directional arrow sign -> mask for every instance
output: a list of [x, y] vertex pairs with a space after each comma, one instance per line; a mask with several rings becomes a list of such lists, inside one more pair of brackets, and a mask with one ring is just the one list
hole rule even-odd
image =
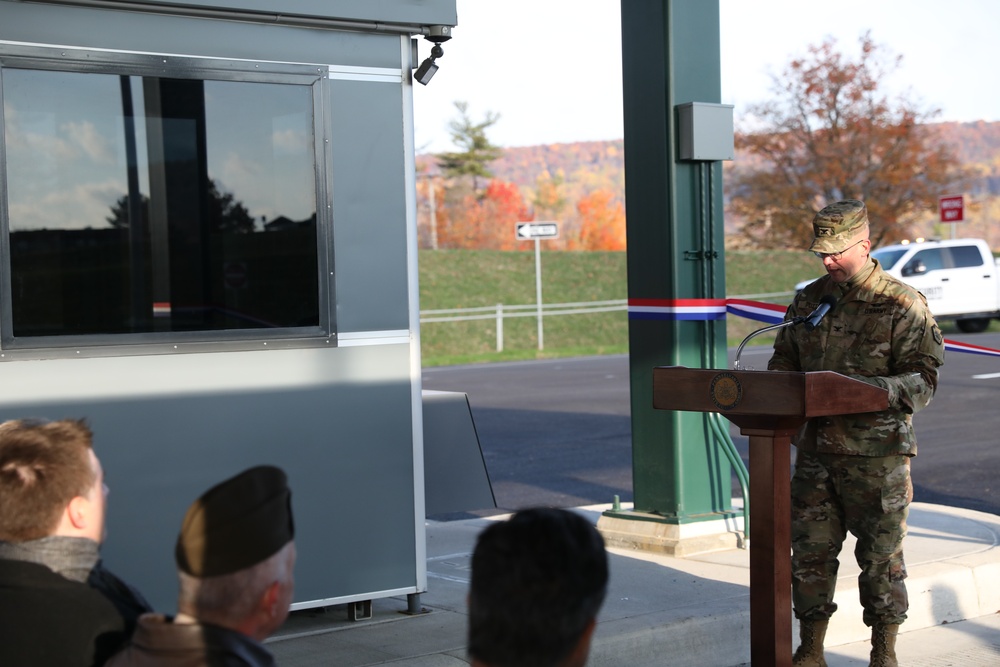
[[521, 240], [546, 239], [558, 237], [558, 222], [527, 222], [525, 223], [516, 223], [516, 239]]

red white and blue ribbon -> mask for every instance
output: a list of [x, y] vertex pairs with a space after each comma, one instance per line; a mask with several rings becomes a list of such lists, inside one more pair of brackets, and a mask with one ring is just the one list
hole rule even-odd
[[735, 298], [726, 300], [727, 308], [727, 312], [742, 317], [770, 324], [776, 324], [782, 322], [788, 307], [782, 305]]
[[724, 319], [727, 313], [772, 324], [782, 322], [787, 306], [735, 298], [733, 299], [628, 299], [628, 319], [649, 320], [715, 320]]
[[951, 351], [967, 353], [983, 355], [987, 356], [1000, 357], [1000, 350], [989, 348], [962, 342], [944, 339], [945, 351]]
[[[700, 321], [724, 319], [727, 313], [769, 324], [777, 324], [783, 321], [787, 308], [783, 305], [737, 298], [725, 299], [628, 299], [628, 319], [641, 320], [672, 320]], [[1000, 350], [985, 347], [967, 343], [945, 339], [944, 344], [946, 351], [960, 352], [987, 356], [1000, 357]]]
[[716, 320], [725, 318], [727, 310], [727, 299], [629, 299], [628, 304], [629, 319], [660, 320]]

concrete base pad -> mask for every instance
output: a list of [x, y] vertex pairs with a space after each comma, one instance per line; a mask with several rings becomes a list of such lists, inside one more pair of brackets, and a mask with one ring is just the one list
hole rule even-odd
[[607, 546], [662, 554], [677, 557], [685, 557], [712, 552], [739, 548], [744, 546], [742, 533], [735, 520], [724, 519], [682, 524], [668, 523], [650, 518], [641, 517], [631, 518], [603, 515], [598, 520], [597, 527], [605, 539]]

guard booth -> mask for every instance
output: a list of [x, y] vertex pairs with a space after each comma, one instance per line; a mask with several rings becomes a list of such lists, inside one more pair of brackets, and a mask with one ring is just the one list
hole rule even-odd
[[87, 418], [110, 490], [104, 559], [108, 567], [141, 589], [159, 611], [177, 608], [173, 545], [186, 507], [206, 488], [254, 464], [276, 464], [287, 470], [293, 493], [298, 551], [295, 609], [422, 593], [426, 589], [422, 420], [419, 351], [411, 74], [428, 34], [446, 38], [456, 23], [455, 0], [171, 0], [0, 1], [0, 417]]

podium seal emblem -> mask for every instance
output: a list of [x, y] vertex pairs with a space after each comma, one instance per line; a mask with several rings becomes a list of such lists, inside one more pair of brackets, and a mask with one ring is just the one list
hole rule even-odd
[[711, 397], [715, 405], [721, 410], [729, 410], [735, 408], [740, 402], [742, 398], [742, 386], [738, 378], [734, 375], [728, 372], [724, 372], [716, 375], [712, 380], [710, 389]]

